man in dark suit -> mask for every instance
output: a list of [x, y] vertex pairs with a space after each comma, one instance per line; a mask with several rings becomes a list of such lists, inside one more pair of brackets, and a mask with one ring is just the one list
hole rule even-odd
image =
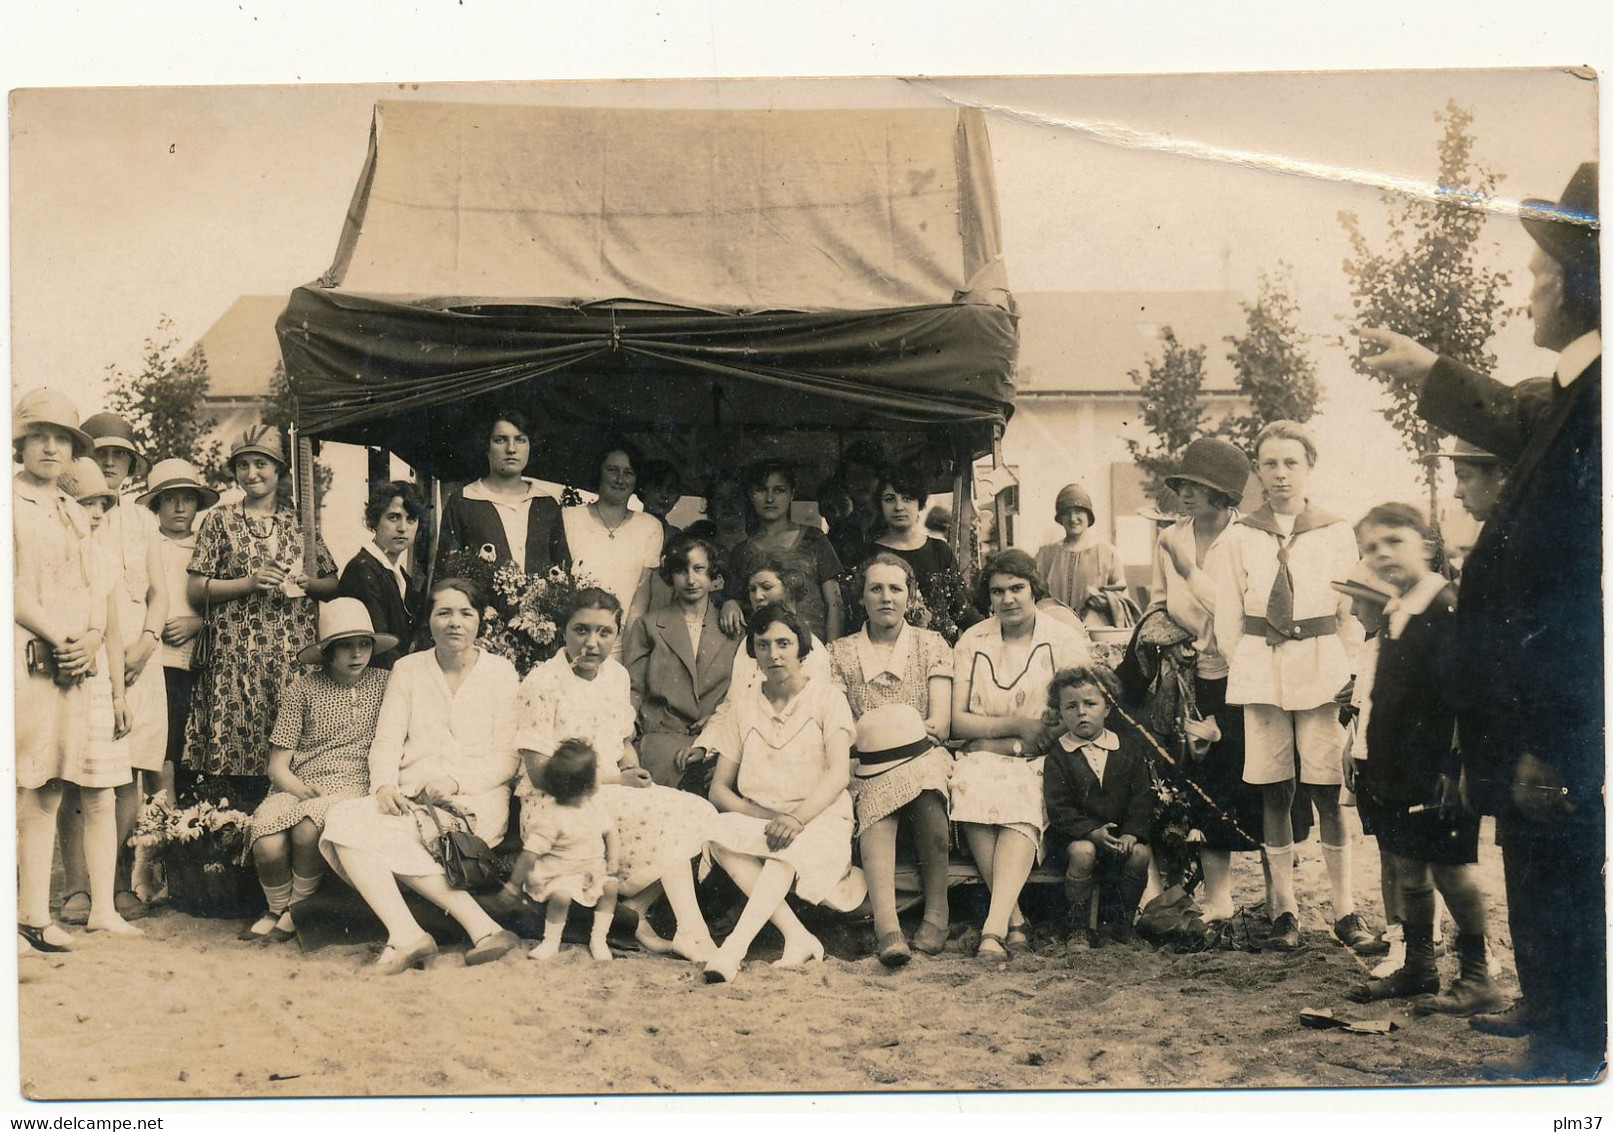
[[[1597, 166], [1588, 162], [1576, 172], [1559, 202], [1525, 201], [1522, 222], [1535, 242], [1529, 310], [1537, 345], [1559, 352], [1554, 379], [1514, 389], [1469, 370], [1397, 334], [1363, 329], [1362, 340], [1385, 347], [1367, 364], [1422, 383], [1419, 411], [1424, 418], [1514, 465], [1507, 488], [1466, 561], [1458, 606], [1458, 636], [1465, 663], [1457, 707], [1478, 723], [1461, 734], [1468, 800], [1481, 812], [1496, 815], [1506, 877], [1509, 918], [1523, 1000], [1517, 1014], [1531, 1041], [1527, 1055], [1493, 1067], [1496, 1075], [1585, 1079], [1601, 1073], [1606, 1051], [1605, 837], [1601, 478], [1601, 364]], [[1473, 1020], [1477, 1027], [1499, 1033], [1494, 1017]]]

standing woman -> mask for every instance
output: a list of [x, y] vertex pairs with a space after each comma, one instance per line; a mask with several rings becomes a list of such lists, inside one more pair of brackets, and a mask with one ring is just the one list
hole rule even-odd
[[1055, 519], [1065, 532], [1064, 540], [1045, 545], [1038, 550], [1034, 561], [1046, 593], [1071, 609], [1085, 622], [1086, 604], [1095, 593], [1107, 587], [1125, 587], [1126, 581], [1116, 548], [1101, 539], [1095, 528], [1095, 514], [1090, 494], [1079, 484], [1071, 483], [1062, 488], [1056, 497]]
[[277, 430], [261, 424], [248, 429], [232, 445], [229, 466], [244, 496], [239, 502], [215, 507], [202, 521], [189, 567], [188, 598], [208, 619], [212, 659], [200, 675], [186, 732], [186, 765], [192, 773], [233, 778], [231, 798], [241, 809], [254, 808], [266, 796], [269, 741], [281, 693], [299, 673], [296, 652], [316, 636], [315, 602], [336, 594], [336, 567], [322, 540], [316, 543], [316, 563], [302, 563], [302, 532], [293, 508], [278, 503], [277, 491], [288, 467]]
[[901, 932], [895, 901], [895, 849], [898, 825], [905, 814], [916, 826], [925, 904], [924, 921], [912, 940], [914, 948], [925, 954], [940, 954], [949, 933], [948, 856], [950, 841], [947, 801], [952, 759], [942, 746], [950, 734], [953, 662], [952, 650], [938, 633], [906, 624], [905, 615], [916, 582], [911, 564], [891, 553], [877, 553], [858, 569], [858, 586], [867, 620], [860, 632], [834, 641], [827, 647], [836, 684], [844, 690], [855, 719], [888, 705], [903, 705], [921, 718], [928, 749], [881, 761], [858, 754], [852, 784], [860, 857], [868, 883], [879, 959], [884, 966], [901, 966], [911, 957]]
[[66, 783], [80, 786], [91, 893], [90, 929], [138, 933], [114, 911], [113, 894], [117, 843], [112, 785], [89, 775], [91, 705], [87, 679], [106, 636], [107, 601], [94, 600], [87, 514], [59, 486], [73, 459], [91, 451], [93, 441], [78, 428], [78, 411], [66, 397], [49, 389], [35, 389], [21, 398], [14, 411], [14, 457], [23, 465], [14, 478], [14, 656], [18, 863], [18, 929], [21, 942], [33, 950], [59, 952], [72, 949], [71, 937], [51, 921], [49, 895], [57, 815]]
[[[108, 509], [93, 537], [110, 562], [121, 633], [129, 731], [120, 741], [120, 751], [133, 772], [131, 780], [117, 789], [118, 842], [124, 846], [138, 816], [143, 794], [154, 792], [165, 760], [168, 724], [167, 695], [157, 652], [171, 602], [165, 581], [157, 523], [151, 513], [123, 496], [122, 489], [149, 474], [151, 465], [136, 446], [132, 427], [113, 413], [99, 413], [84, 421], [83, 430], [95, 441], [94, 457], [110, 490], [121, 504]], [[78, 848], [82, 843], [82, 814], [74, 801], [62, 807], [60, 822], [65, 892], [60, 916], [68, 924], [83, 924], [90, 913], [85, 862]], [[116, 900], [118, 911], [127, 920], [147, 915], [145, 903], [132, 891], [133, 852], [120, 848]]]
[[398, 658], [412, 651], [423, 597], [420, 580], [408, 570], [410, 552], [425, 507], [412, 483], [400, 480], [380, 484], [373, 489], [364, 513], [365, 524], [375, 535], [371, 543], [361, 548], [344, 568], [338, 586], [339, 595], [359, 599], [366, 607], [376, 634], [393, 638], [397, 644], [374, 655], [371, 666], [389, 671]]
[[1249, 460], [1234, 444], [1204, 436], [1188, 444], [1178, 470], [1165, 483], [1178, 497], [1185, 516], [1161, 532], [1153, 555], [1152, 608], [1163, 608], [1168, 616], [1196, 638], [1195, 696], [1200, 714], [1214, 719], [1220, 734], [1201, 759], [1190, 759], [1183, 771], [1211, 800], [1197, 810], [1194, 822], [1206, 838], [1198, 851], [1205, 881], [1204, 920], [1229, 920], [1235, 911], [1230, 882], [1231, 853], [1258, 850], [1262, 818], [1260, 792], [1243, 781], [1244, 735], [1242, 708], [1227, 704], [1228, 659], [1218, 647], [1214, 621], [1215, 600], [1214, 561], [1224, 546], [1230, 526], [1239, 518], [1237, 507], [1251, 471]]
[[765, 460], [753, 465], [746, 474], [746, 488], [757, 523], [753, 534], [732, 550], [725, 575], [728, 597], [722, 611], [723, 630], [737, 636], [746, 620], [741, 601], [756, 559], [767, 554], [777, 555], [797, 566], [813, 583], [797, 607], [810, 632], [823, 641], [833, 640], [843, 632], [843, 611], [837, 578], [843, 567], [827, 537], [814, 526], [795, 524], [790, 517], [797, 486], [793, 467], [781, 460]]
[[446, 556], [459, 550], [477, 552], [489, 546], [496, 564], [511, 563], [524, 574], [545, 574], [551, 566], [569, 566], [559, 504], [534, 480], [523, 475], [531, 456], [531, 425], [525, 413], [509, 408], [497, 410], [483, 434], [488, 474], [451, 493], [443, 506], [437, 563], [439, 576], [443, 573]]
[[963, 836], [992, 895], [977, 954], [986, 959], [1005, 960], [1008, 947], [1023, 948], [1029, 941], [1017, 899], [1039, 856], [1047, 818], [1043, 798], [1043, 762], [1055, 729], [1046, 714], [1048, 688], [1056, 671], [1091, 664], [1090, 645], [1083, 629], [1037, 612], [1036, 603], [1046, 596], [1035, 562], [1023, 551], [1012, 549], [994, 553], [983, 565], [980, 584], [992, 615], [961, 634], [954, 651], [952, 732], [968, 744], [952, 768], [950, 817], [961, 825]]
[[[563, 514], [565, 536], [577, 571], [615, 596], [625, 612], [625, 629], [630, 629], [648, 608], [651, 572], [659, 565], [663, 542], [663, 524], [651, 513], [630, 511], [628, 504], [637, 482], [636, 464], [642, 461], [635, 448], [625, 442], [610, 441], [604, 446], [597, 463], [597, 501], [584, 506], [567, 508]], [[620, 658], [623, 638], [617, 636], [614, 656]]]

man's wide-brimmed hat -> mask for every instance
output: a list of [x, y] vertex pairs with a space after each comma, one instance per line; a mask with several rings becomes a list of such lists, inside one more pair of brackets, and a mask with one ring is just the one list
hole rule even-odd
[[1520, 219], [1527, 232], [1551, 258], [1566, 266], [1589, 267], [1594, 265], [1599, 246], [1598, 183], [1598, 163], [1586, 162], [1579, 166], [1557, 202], [1535, 199], [1522, 201]]
[[83, 504], [98, 498], [106, 498], [113, 507], [119, 502], [119, 496], [108, 484], [97, 462], [92, 457], [82, 456], [75, 459], [68, 471], [59, 481], [59, 487], [79, 503]]
[[29, 391], [20, 398], [14, 409], [14, 440], [24, 439], [36, 426], [50, 425], [64, 430], [72, 436], [75, 457], [87, 455], [94, 447], [94, 440], [79, 427], [79, 413], [72, 401], [63, 394], [48, 388], [41, 387]]
[[1055, 521], [1068, 510], [1075, 509], [1084, 510], [1087, 514], [1089, 523], [1095, 522], [1095, 511], [1090, 493], [1080, 484], [1072, 483], [1064, 486], [1058, 493], [1055, 503]]
[[339, 640], [360, 637], [373, 639], [375, 653], [385, 652], [397, 646], [399, 640], [390, 634], [376, 633], [368, 611], [363, 602], [356, 598], [338, 597], [320, 605], [318, 617], [318, 638], [316, 642], [301, 649], [297, 654], [298, 661], [305, 664], [322, 663], [324, 650], [327, 646]]
[[83, 422], [83, 429], [94, 441], [95, 449], [116, 448], [128, 451], [133, 459], [132, 474], [135, 479], [145, 478], [151, 468], [151, 463], [138, 447], [133, 429], [125, 419], [111, 412], [103, 412], [94, 415]]
[[1423, 457], [1424, 463], [1442, 459], [1478, 464], [1497, 465], [1504, 463], [1499, 457], [1457, 436], [1450, 451], [1441, 450], [1428, 453]]
[[232, 442], [229, 459], [231, 466], [239, 456], [255, 454], [265, 456], [275, 461], [283, 468], [289, 467], [280, 438], [279, 431], [271, 425], [259, 424], [249, 428]]
[[1231, 498], [1234, 504], [1240, 503], [1251, 472], [1250, 460], [1242, 450], [1227, 441], [1211, 437], [1202, 437], [1192, 441], [1184, 451], [1178, 470], [1166, 478], [1166, 484], [1174, 491], [1179, 490], [1176, 485], [1180, 481], [1191, 482], [1221, 493]]
[[200, 498], [200, 509], [207, 509], [219, 501], [219, 493], [203, 483], [198, 472], [190, 462], [179, 458], [170, 458], [158, 462], [150, 471], [148, 478], [148, 490], [137, 498], [137, 503], [153, 508], [162, 493], [167, 491], [184, 489], [196, 492]]

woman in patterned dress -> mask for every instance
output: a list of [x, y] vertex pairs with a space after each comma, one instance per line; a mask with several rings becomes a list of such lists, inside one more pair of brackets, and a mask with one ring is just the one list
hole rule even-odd
[[253, 814], [248, 838], [268, 911], [240, 935], [245, 940], [284, 941], [294, 934], [291, 907], [315, 893], [326, 871], [318, 845], [328, 810], [339, 801], [368, 793], [368, 756], [387, 682], [387, 670], [371, 666], [372, 657], [396, 646], [396, 637], [375, 632], [367, 611], [357, 598], [336, 598], [319, 609], [320, 638], [297, 653], [298, 661], [321, 667], [296, 679], [282, 697], [270, 743], [268, 776], [274, 789]]
[[[637, 940], [649, 951], [676, 953], [692, 961], [701, 961], [715, 949], [696, 899], [691, 861], [702, 854], [716, 814], [711, 804], [698, 796], [655, 784], [640, 764], [632, 742], [636, 719], [628, 671], [610, 656], [619, 637], [622, 611], [616, 596], [599, 587], [581, 589], [562, 620], [564, 649], [529, 673], [521, 687], [517, 745], [526, 766], [515, 791], [522, 800], [522, 836], [527, 836], [541, 768], [563, 739], [580, 738], [590, 743], [598, 754], [599, 804], [611, 817], [620, 841], [621, 902], [638, 914]], [[644, 914], [663, 890], [678, 922], [674, 940], [666, 941], [651, 928]]]
[[337, 584], [335, 563], [321, 540], [316, 545], [316, 563], [302, 563], [302, 537], [294, 510], [277, 502], [277, 488], [288, 467], [276, 430], [259, 424], [235, 439], [229, 464], [244, 497], [239, 503], [217, 506], [206, 515], [199, 527], [187, 591], [192, 605], [205, 611], [211, 651], [207, 668], [199, 674], [186, 734], [185, 762], [193, 773], [232, 778], [230, 798], [240, 808], [254, 807], [266, 796], [269, 738], [281, 694], [297, 675], [296, 651], [316, 635], [315, 602], [335, 595]]
[[992, 555], [982, 567], [981, 586], [992, 616], [962, 633], [955, 647], [952, 729], [968, 745], [954, 765], [951, 783], [951, 817], [956, 821], [992, 895], [977, 952], [986, 959], [1005, 960], [1008, 946], [1027, 947], [1028, 939], [1017, 899], [1039, 856], [1046, 822], [1042, 778], [1044, 757], [1053, 733], [1046, 712], [1047, 688], [1057, 670], [1091, 663], [1090, 645], [1083, 629], [1038, 613], [1036, 604], [1045, 594], [1034, 560], [1022, 550], [1005, 550]]
[[852, 781], [861, 864], [867, 878], [879, 959], [885, 966], [901, 966], [911, 957], [897, 917], [894, 880], [896, 835], [901, 817], [910, 816], [916, 828], [925, 903], [924, 921], [913, 938], [913, 947], [926, 954], [940, 954], [949, 933], [948, 856], [950, 841], [947, 798], [952, 759], [942, 745], [950, 733], [953, 655], [939, 633], [907, 624], [904, 617], [916, 584], [912, 565], [897, 555], [882, 551], [860, 566], [857, 587], [867, 619], [862, 629], [827, 646], [835, 682], [845, 693], [855, 719], [886, 704], [906, 704], [923, 716], [927, 736], [936, 746], [894, 767], [857, 765]]

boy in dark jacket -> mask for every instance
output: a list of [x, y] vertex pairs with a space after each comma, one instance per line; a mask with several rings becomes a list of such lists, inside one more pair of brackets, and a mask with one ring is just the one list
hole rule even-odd
[[1044, 795], [1048, 818], [1047, 839], [1067, 845], [1068, 861], [1065, 880], [1071, 943], [1083, 935], [1092, 948], [1104, 944], [1103, 934], [1089, 928], [1094, 882], [1101, 879], [1100, 927], [1118, 941], [1129, 941], [1141, 894], [1146, 889], [1151, 853], [1148, 843], [1155, 796], [1147, 753], [1136, 736], [1127, 730], [1124, 740], [1105, 726], [1108, 712], [1121, 693], [1119, 679], [1109, 667], [1096, 664], [1058, 671], [1049, 688], [1049, 704], [1058, 714], [1064, 729], [1044, 764]]

